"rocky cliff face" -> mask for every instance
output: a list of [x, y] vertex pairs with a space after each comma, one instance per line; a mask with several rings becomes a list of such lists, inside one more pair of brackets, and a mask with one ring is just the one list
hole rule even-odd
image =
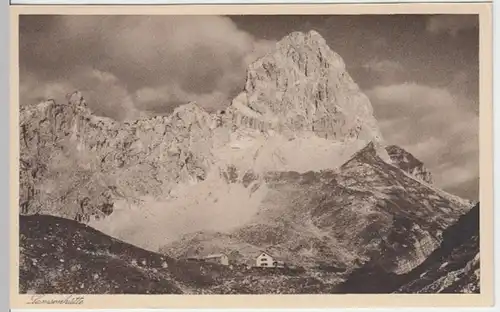
[[277, 44], [275, 52], [269, 54], [249, 66], [244, 92], [238, 96], [230, 110], [234, 117], [254, 119], [256, 123], [263, 122], [261, 128], [269, 128], [287, 133], [293, 136], [297, 131], [311, 131], [320, 137], [335, 140], [363, 139], [369, 141], [381, 141], [382, 137], [379, 130], [369, 101], [349, 75], [341, 57], [330, 49], [323, 38], [315, 30], [305, 33], [295, 32], [286, 37]]
[[20, 138], [21, 142], [20, 165], [21, 192], [20, 197], [21, 212], [26, 214], [35, 213], [47, 213], [72, 218], [82, 218], [87, 221], [94, 217], [98, 218], [111, 213], [117, 198], [133, 200], [145, 196], [158, 196], [177, 183], [204, 179], [209, 160], [209, 156], [200, 157], [199, 151], [209, 150], [204, 137], [214, 123], [212, 117], [194, 104], [188, 104], [177, 109], [170, 117], [158, 117], [121, 124], [107, 118], [103, 118], [92, 115], [78, 91], [69, 96], [67, 104], [57, 104], [51, 101], [23, 108], [20, 113]]
[[428, 184], [430, 177], [419, 161], [400, 148], [386, 147], [375, 120], [370, 102], [348, 74], [341, 58], [329, 48], [317, 32], [290, 34], [278, 43], [275, 50], [249, 66], [245, 88], [226, 109], [210, 115], [195, 103], [180, 106], [170, 115], [121, 123], [92, 115], [79, 91], [69, 95], [67, 105], [50, 101], [22, 108], [20, 112], [20, 213], [28, 215], [38, 213], [64, 217], [87, 223], [107, 234], [150, 250], [162, 250], [180, 257], [190, 250], [239, 252], [241, 260], [251, 260], [254, 252], [265, 248], [301, 265], [315, 266], [325, 264], [350, 270], [378, 257], [387, 272], [405, 273], [416, 267], [440, 244], [442, 231], [470, 207], [470, 203], [434, 188]]

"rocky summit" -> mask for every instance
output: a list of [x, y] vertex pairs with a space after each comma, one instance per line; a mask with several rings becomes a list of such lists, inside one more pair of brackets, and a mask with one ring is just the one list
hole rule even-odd
[[[376, 263], [387, 274], [407, 274], [421, 265], [443, 242], [443, 233], [472, 207], [472, 203], [442, 191], [432, 185], [432, 175], [420, 161], [401, 147], [387, 144], [381, 135], [370, 101], [350, 76], [341, 57], [330, 49], [323, 38], [315, 30], [307, 33], [294, 32], [279, 41], [274, 50], [248, 66], [245, 85], [229, 106], [211, 114], [193, 102], [177, 107], [170, 115], [120, 122], [92, 114], [80, 92], [69, 93], [66, 103], [45, 102], [22, 106], [20, 111], [20, 202], [21, 224], [33, 222], [56, 229], [60, 224], [74, 228], [75, 236], [82, 230], [89, 244], [99, 235], [123, 241], [148, 252], [161, 252], [166, 259], [179, 259], [202, 254], [223, 252], [231, 255], [235, 265], [250, 266], [262, 249], [279, 256], [288, 264], [306, 270], [302, 278], [309, 278], [313, 272], [330, 272], [316, 291], [330, 291], [334, 284], [372, 263]], [[171, 280], [166, 270], [162, 276], [170, 282], [150, 281], [143, 291], [184, 292], [186, 286]], [[64, 255], [75, 259], [77, 253], [60, 239], [56, 239]], [[22, 254], [28, 255], [35, 244], [24, 244]], [[109, 292], [121, 292], [108, 286], [94, 288]], [[41, 255], [35, 253], [33, 257], [39, 264]], [[139, 270], [122, 263], [135, 273]], [[56, 270], [47, 263], [46, 270]], [[239, 280], [248, 282], [246, 275]]]
[[270, 128], [287, 132], [292, 135], [298, 131], [306, 130], [315, 133], [318, 137], [341, 141], [354, 138], [369, 141], [381, 141], [382, 137], [377, 125], [370, 102], [347, 72], [342, 58], [328, 47], [324, 39], [315, 30], [305, 34], [296, 31], [278, 42], [275, 52], [261, 58], [250, 66], [247, 72], [245, 91], [236, 98], [231, 108], [235, 115], [255, 119], [257, 123], [262, 122], [261, 128]]
[[395, 145], [391, 145], [386, 147], [386, 149], [393, 164], [394, 164], [404, 171], [421, 180], [429, 184], [433, 183], [432, 173], [427, 169], [421, 161], [416, 158], [410, 153], [399, 147]]

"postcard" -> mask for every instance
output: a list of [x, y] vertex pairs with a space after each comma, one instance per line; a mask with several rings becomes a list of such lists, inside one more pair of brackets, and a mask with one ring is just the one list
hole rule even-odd
[[11, 6], [11, 118], [11, 286], [12, 308], [287, 308], [492, 306], [493, 302], [492, 67], [492, 4], [447, 4], [189, 5], [67, 6]]

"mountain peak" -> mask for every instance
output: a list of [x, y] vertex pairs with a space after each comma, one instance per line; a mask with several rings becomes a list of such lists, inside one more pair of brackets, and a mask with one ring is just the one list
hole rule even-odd
[[364, 147], [354, 154], [349, 161], [348, 161], [342, 166], [345, 167], [350, 163], [354, 161], [357, 161], [363, 163], [371, 163], [378, 155], [377, 147], [375, 143], [371, 141]]
[[357, 154], [363, 154], [371, 156], [376, 156], [377, 152], [376, 151], [375, 145], [373, 141], [369, 142], [364, 148], [360, 150]]
[[66, 97], [67, 100], [69, 105], [74, 106], [81, 106], [86, 107], [87, 105], [87, 104], [81, 92], [79, 91], [74, 91], [74, 92], [67, 94]]
[[360, 139], [367, 142], [372, 141], [381, 141], [382, 137], [376, 120], [373, 115], [373, 109], [367, 96], [362, 93], [347, 71], [343, 59], [329, 47], [325, 39], [316, 31], [304, 32], [294, 32], [285, 37], [277, 43], [275, 51], [268, 54], [251, 64], [248, 69], [244, 96], [239, 95], [238, 107], [233, 107], [237, 114], [252, 118], [249, 112], [268, 123], [281, 132], [311, 131], [319, 137], [337, 141], [354, 140]]
[[[281, 39], [276, 45], [276, 51], [261, 58], [270, 63], [274, 60], [277, 66], [284, 65], [279, 63], [286, 60], [286, 65], [295, 64], [307, 76], [314, 73], [314, 69], [325, 68], [323, 67], [334, 69], [341, 72], [345, 71], [345, 64], [341, 56], [331, 50], [326, 41], [317, 31], [313, 30], [307, 32], [293, 32]], [[258, 59], [253, 65], [260, 66]], [[312, 71], [308, 71], [307, 63], [311, 63], [309, 67]]]
[[174, 109], [173, 115], [178, 114], [182, 114], [180, 115], [187, 114], [206, 114], [207, 112], [199, 105], [195, 102], [190, 102], [186, 104], [184, 104], [179, 106]]
[[305, 32], [295, 31], [286, 36], [281, 40], [277, 43], [283, 45], [287, 44], [300, 45], [326, 45], [326, 41], [318, 32], [314, 30], [309, 30], [311, 31]]
[[432, 175], [424, 165], [421, 161], [416, 158], [412, 154], [400, 147], [395, 145], [391, 145], [386, 147], [389, 156], [393, 164], [400, 168], [402, 170], [427, 183], [432, 184], [433, 180]]
[[[212, 117], [205, 109], [200, 106], [195, 102], [191, 102], [180, 106], [176, 108], [170, 117], [170, 120], [179, 125], [179, 123], [185, 127], [189, 127], [189, 125], [198, 124], [202, 129], [206, 130], [210, 127], [213, 122]], [[203, 136], [203, 133], [199, 133], [199, 135]]]

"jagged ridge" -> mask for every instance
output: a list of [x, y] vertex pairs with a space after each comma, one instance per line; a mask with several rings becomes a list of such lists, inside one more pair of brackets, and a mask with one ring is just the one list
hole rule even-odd
[[140, 203], [145, 197], [166, 198], [180, 184], [202, 182], [209, 174], [233, 165], [242, 171], [294, 170], [302, 172], [336, 167], [369, 141], [381, 142], [379, 153], [388, 160], [369, 100], [351, 79], [341, 58], [329, 48], [319, 34], [313, 31], [308, 33], [292, 33], [277, 44], [276, 51], [265, 56], [249, 66], [244, 92], [237, 96], [228, 109], [210, 115], [193, 102], [179, 107], [170, 116], [145, 119], [123, 123], [92, 115], [79, 91], [69, 95], [68, 104], [60, 104], [50, 101], [22, 108], [20, 121], [21, 147], [21, 186], [20, 203], [22, 213], [46, 213], [88, 221], [108, 215], [123, 201]]

